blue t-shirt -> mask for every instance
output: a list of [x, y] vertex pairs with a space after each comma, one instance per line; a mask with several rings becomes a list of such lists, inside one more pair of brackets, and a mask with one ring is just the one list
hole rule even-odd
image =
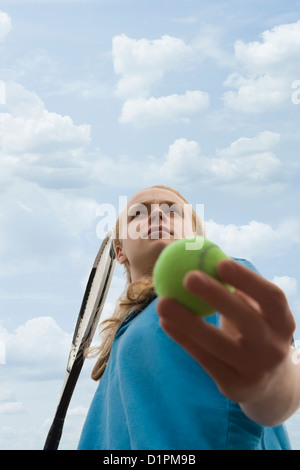
[[[167, 336], [160, 326], [156, 308], [157, 298], [152, 297], [142, 311], [134, 310], [121, 325], [115, 337], [107, 366], [98, 387], [87, 416], [78, 447], [79, 450], [242, 450], [291, 450], [290, 442], [284, 425], [271, 428], [260, 425], [247, 418], [237, 403], [230, 401], [220, 393], [214, 381], [192, 357], [177, 343]], [[219, 327], [220, 315], [217, 313], [205, 319]], [[244, 260], [238, 260], [249, 267], [254, 267]]]

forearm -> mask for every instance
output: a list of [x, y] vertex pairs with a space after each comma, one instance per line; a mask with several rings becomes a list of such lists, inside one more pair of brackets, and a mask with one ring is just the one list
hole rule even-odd
[[300, 357], [295, 348], [291, 347], [289, 356], [285, 362], [278, 369], [268, 381], [260, 392], [254, 394], [253, 400], [247, 401], [247, 403], [240, 403], [240, 407], [249, 418], [260, 424], [268, 426], [275, 426], [281, 424], [293, 415], [297, 411], [300, 406]]

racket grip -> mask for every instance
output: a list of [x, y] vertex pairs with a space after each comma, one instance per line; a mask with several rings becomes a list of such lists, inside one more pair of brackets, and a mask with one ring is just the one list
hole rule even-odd
[[57, 450], [58, 448], [62, 433], [64, 424], [64, 419], [60, 418], [55, 418], [48, 433], [48, 435], [43, 450]]

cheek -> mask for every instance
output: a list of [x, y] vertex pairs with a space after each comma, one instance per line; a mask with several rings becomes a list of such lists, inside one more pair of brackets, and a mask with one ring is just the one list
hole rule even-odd
[[183, 218], [179, 216], [175, 216], [173, 219], [173, 229], [175, 238], [183, 238], [184, 236], [184, 222]]
[[148, 227], [148, 219], [143, 217], [144, 218], [140, 217], [140, 218], [133, 219], [133, 220], [129, 222], [127, 232], [127, 238], [134, 240], [147, 237]]
[[174, 234], [175, 238], [186, 238], [193, 237], [194, 233], [192, 221], [191, 222], [188, 218], [186, 219], [179, 217], [175, 217], [173, 222], [174, 224]]

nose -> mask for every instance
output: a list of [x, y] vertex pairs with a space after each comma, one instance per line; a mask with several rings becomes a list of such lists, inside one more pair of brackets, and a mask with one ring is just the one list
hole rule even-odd
[[152, 210], [149, 217], [149, 223], [152, 224], [165, 221], [167, 220], [167, 218], [165, 214], [159, 207], [156, 207], [152, 209]]

